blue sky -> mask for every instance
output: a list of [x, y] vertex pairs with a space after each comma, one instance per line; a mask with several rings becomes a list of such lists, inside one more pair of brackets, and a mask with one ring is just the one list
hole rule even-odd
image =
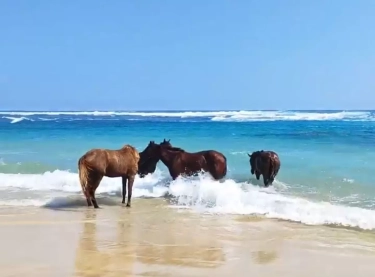
[[184, 110], [262, 109], [375, 109], [375, 0], [346, 1], [342, 0], [323, 1], [271, 0], [266, 1], [182, 0], [91, 1], [85, 0], [74, 1], [2, 0], [0, 4], [0, 109], [49, 110]]

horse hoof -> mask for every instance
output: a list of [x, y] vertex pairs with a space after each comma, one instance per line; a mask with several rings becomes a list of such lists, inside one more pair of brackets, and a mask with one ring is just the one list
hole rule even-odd
[[132, 206], [129, 204], [127, 204], [126, 207], [129, 208]]

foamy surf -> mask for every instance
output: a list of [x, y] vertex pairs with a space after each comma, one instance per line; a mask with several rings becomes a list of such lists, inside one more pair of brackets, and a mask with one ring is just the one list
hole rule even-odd
[[[8, 174], [0, 173], [0, 190], [22, 190], [53, 192], [65, 192], [76, 193], [81, 192], [81, 186], [78, 178], [78, 174], [65, 171], [56, 170], [52, 172], [46, 172], [42, 174]], [[149, 175], [144, 178], [136, 178], [133, 191], [133, 197], [148, 196], [160, 197], [165, 193], [165, 189], [161, 192], [157, 191], [160, 187], [158, 185], [163, 178], [161, 171], [156, 171], [153, 175]], [[104, 177], [96, 192], [96, 193], [100, 194], [104, 193], [109, 194], [116, 194], [121, 188], [121, 178], [110, 178]]]
[[20, 122], [24, 120], [31, 121], [35, 121], [32, 119], [30, 119], [26, 117], [10, 117], [4, 116], [3, 118], [10, 120], [10, 123], [13, 124]]
[[[202, 118], [206, 118], [212, 121], [242, 122], [261, 121], [334, 121], [338, 120], [353, 121], [374, 121], [375, 119], [373, 112], [363, 111], [335, 111], [331, 112], [297, 111], [251, 111], [242, 110], [238, 111], [196, 111], [164, 112], [146, 112], [104, 111], [67, 111], [63, 112], [33, 111], [18, 111], [0, 112], [3, 118], [10, 119], [12, 124], [24, 120], [30, 120], [30, 116], [34, 120], [47, 121], [56, 119], [56, 115], [59, 121], [68, 116], [70, 120], [88, 120], [87, 117], [95, 117], [99, 120], [107, 120], [112, 117], [119, 117], [125, 120], [130, 117], [130, 120], [147, 120], [147, 118], [176, 118], [181, 119]], [[22, 116], [17, 118], [13, 116]]]
[[274, 187], [266, 188], [257, 187], [250, 184], [242, 184], [242, 187], [232, 179], [221, 183], [212, 181], [206, 177], [205, 179], [185, 181], [181, 179], [172, 183], [168, 191], [177, 198], [176, 205], [187, 206], [199, 212], [219, 214], [261, 215], [269, 218], [280, 219], [298, 222], [311, 225], [322, 225], [326, 224], [350, 227], [358, 227], [362, 229], [375, 229], [375, 211], [360, 208], [336, 205], [325, 202], [313, 202], [303, 198], [287, 196], [281, 194], [276, 191]]
[[[293, 221], [311, 225], [331, 224], [364, 229], [375, 229], [375, 211], [361, 208], [336, 205], [324, 202], [315, 202], [302, 198], [283, 195], [281, 191], [286, 189], [286, 185], [276, 181], [274, 186], [267, 188], [259, 187], [245, 182], [239, 183], [229, 179], [221, 181], [214, 181], [207, 175], [189, 178], [179, 178], [174, 181], [164, 172], [157, 170], [153, 175], [149, 175], [144, 178], [136, 178], [133, 191], [133, 197], [162, 197], [167, 193], [172, 196], [174, 207], [184, 207], [189, 209], [193, 212], [216, 214], [258, 215], [270, 218]], [[64, 206], [70, 201], [78, 206], [85, 206], [77, 174], [58, 170], [53, 172], [47, 172], [43, 174], [0, 174], [0, 194], [9, 196], [1, 198], [0, 205], [5, 206]], [[110, 195], [121, 195], [121, 178], [104, 178], [97, 191], [97, 195], [107, 196], [103, 203], [108, 206], [118, 202], [108, 199]], [[34, 196], [21, 198], [17, 196], [12, 198], [11, 195], [27, 195], [27, 192]], [[165, 185], [169, 181], [169, 188]]]

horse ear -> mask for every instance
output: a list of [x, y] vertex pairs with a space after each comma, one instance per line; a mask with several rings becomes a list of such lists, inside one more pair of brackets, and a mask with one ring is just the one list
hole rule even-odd
[[166, 142], [166, 139], [164, 138], [163, 142]]
[[166, 142], [170, 142], [170, 138], [169, 140]]
[[251, 159], [251, 154], [247, 153], [247, 154]]

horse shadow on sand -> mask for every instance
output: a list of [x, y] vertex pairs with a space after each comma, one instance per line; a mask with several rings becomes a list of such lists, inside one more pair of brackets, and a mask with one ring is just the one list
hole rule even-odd
[[[87, 203], [86, 199], [82, 196], [82, 192], [76, 192], [76, 193], [64, 196], [55, 197], [50, 200], [45, 204], [41, 207], [47, 209], [59, 211], [77, 211], [81, 208], [87, 207]], [[137, 186], [136, 185], [135, 189], [144, 190], [151, 194], [157, 189], [166, 190], [165, 192], [159, 196], [143, 195], [135, 197], [141, 199], [146, 199], [163, 198], [168, 199], [172, 197], [168, 192], [168, 188], [172, 180], [169, 178], [164, 178], [151, 185], [148, 184]], [[121, 187], [121, 181], [118, 186], [118, 190], [110, 192], [106, 192], [98, 193], [98, 197], [97, 197], [104, 206], [118, 206], [121, 201], [122, 194]]]

